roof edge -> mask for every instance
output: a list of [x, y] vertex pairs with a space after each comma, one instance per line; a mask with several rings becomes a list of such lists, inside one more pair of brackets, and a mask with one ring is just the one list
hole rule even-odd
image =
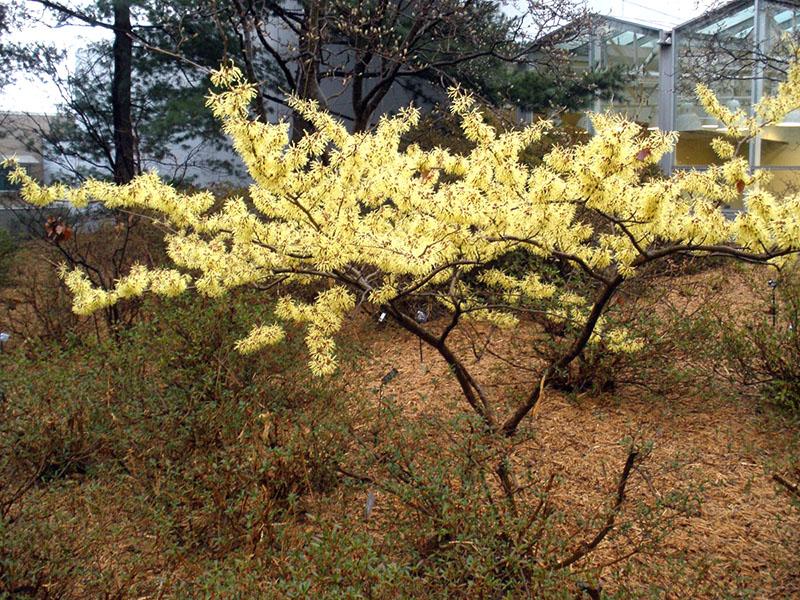
[[756, 0], [732, 0], [722, 5], [708, 10], [694, 18], [675, 26], [673, 31], [678, 31], [687, 27], [694, 26], [708, 21], [712, 21], [717, 17], [738, 7], [742, 7], [746, 6], [755, 5]]

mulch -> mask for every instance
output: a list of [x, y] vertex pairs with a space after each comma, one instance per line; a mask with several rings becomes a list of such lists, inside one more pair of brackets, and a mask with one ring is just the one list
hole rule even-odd
[[[542, 482], [556, 474], [558, 483], [552, 493], [554, 501], [575, 517], [563, 526], [574, 532], [580, 515], [592, 515], [610, 504], [626, 454], [622, 439], [632, 438], [652, 445], [651, 454], [630, 480], [627, 504], [665, 502], [675, 490], [700, 498], [699, 510], [674, 517], [673, 530], [655, 553], [634, 554], [623, 571], [612, 565], [602, 571], [608, 592], [639, 582], [656, 590], [661, 598], [713, 598], [722, 597], [783, 598], [800, 597], [800, 510], [791, 504], [789, 494], [771, 478], [798, 452], [798, 430], [784, 415], [748, 391], [736, 389], [729, 381], [710, 381], [675, 384], [669, 392], [655, 393], [624, 385], [607, 394], [564, 394], [548, 390], [534, 417], [527, 420], [525, 441], [515, 448], [513, 461], [525, 478]], [[369, 349], [356, 372], [347, 374], [356, 390], [367, 391], [364, 401], [377, 401], [375, 391], [391, 396], [411, 416], [448, 416], [469, 409], [445, 363], [427, 347], [420, 352], [418, 340], [400, 329], [380, 329], [366, 318], [353, 324], [348, 335]], [[532, 373], [517, 370], [485, 353], [478, 361], [464, 334], [453, 343], [491, 395], [507, 406], [535, 384]], [[528, 342], [524, 327], [509, 333], [493, 333], [492, 347], [499, 350]], [[603, 547], [590, 558], [594, 565], [612, 564], [627, 547], [622, 539], [616, 547]], [[653, 574], [652, 566], [680, 559], [686, 563], [685, 573], [674, 566], [671, 579]], [[732, 276], [727, 293], [741, 298], [742, 284]], [[383, 378], [395, 369], [398, 374], [382, 385]], [[382, 505], [380, 496], [374, 512], [379, 520]]]

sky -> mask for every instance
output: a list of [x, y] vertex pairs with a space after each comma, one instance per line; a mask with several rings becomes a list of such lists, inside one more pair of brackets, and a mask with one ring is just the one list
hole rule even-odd
[[654, 25], [661, 28], [670, 29], [699, 15], [712, 6], [718, 5], [719, 1], [709, 0], [671, 0], [656, 2], [652, 0], [588, 0], [589, 7], [595, 12], [637, 22]]
[[[628, 20], [654, 25], [661, 28], [669, 29], [700, 14], [712, 5], [718, 3], [713, 0], [672, 0], [656, 2], [652, 0], [587, 0], [589, 8], [595, 12]], [[23, 78], [19, 78], [17, 82], [0, 93], [0, 110], [40, 113], [54, 113], [59, 100], [58, 92], [53, 85]], [[107, 33], [88, 27], [73, 26], [54, 29], [48, 28], [40, 24], [32, 24], [32, 26], [11, 35], [8, 39], [21, 42], [30, 41], [51, 41], [68, 50], [68, 58], [65, 65], [65, 69], [75, 62], [75, 51], [92, 40], [96, 40]]]

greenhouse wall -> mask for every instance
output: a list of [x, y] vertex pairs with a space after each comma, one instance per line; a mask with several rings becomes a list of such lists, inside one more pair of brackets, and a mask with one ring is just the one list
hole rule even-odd
[[[711, 140], [726, 133], [722, 124], [707, 114], [696, 99], [695, 87], [701, 82], [709, 86], [728, 108], [748, 111], [766, 94], [772, 93], [785, 77], [792, 45], [800, 40], [800, 7], [798, 3], [773, 0], [748, 0], [731, 2], [669, 31], [607, 17], [598, 17], [585, 40], [569, 49], [574, 70], [616, 67], [625, 69], [634, 79], [618, 96], [609, 101], [596, 101], [591, 111], [613, 110], [647, 127], [678, 131], [680, 135], [675, 152], [663, 161], [662, 168], [669, 173], [677, 169], [702, 169], [719, 162], [711, 147]], [[740, 155], [747, 158], [752, 169], [764, 169], [773, 173], [768, 187], [775, 192], [800, 191], [800, 114], [800, 109], [789, 114], [783, 122], [766, 128], [760, 137], [740, 149]], [[578, 124], [590, 130], [589, 118], [584, 114], [577, 119]]]

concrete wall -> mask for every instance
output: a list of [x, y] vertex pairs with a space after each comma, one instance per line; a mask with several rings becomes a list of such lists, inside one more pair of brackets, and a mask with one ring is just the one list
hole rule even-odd
[[42, 129], [46, 130], [48, 121], [46, 115], [41, 115], [7, 112], [0, 112], [0, 159], [15, 157], [37, 180], [43, 180], [45, 176], [45, 168], [42, 153]]

